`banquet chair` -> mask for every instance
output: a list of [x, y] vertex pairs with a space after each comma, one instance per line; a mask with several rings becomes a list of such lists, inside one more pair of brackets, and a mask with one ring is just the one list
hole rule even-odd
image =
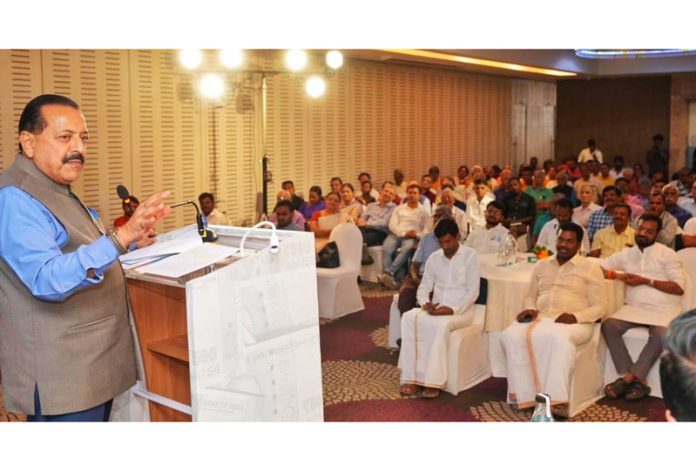
[[[687, 275], [686, 280], [686, 285], [682, 299], [682, 310], [685, 311], [696, 308], [696, 263], [696, 248], [688, 248], [676, 252], [682, 260], [685, 271]], [[622, 336], [631, 357], [635, 362], [648, 340], [648, 329], [644, 327], [636, 327], [629, 330]], [[604, 380], [605, 384], [612, 382], [620, 375], [617, 372], [610, 354], [603, 340], [602, 341], [602, 348], [604, 371]], [[651, 390], [650, 396], [662, 397], [662, 392], [659, 374], [659, 360], [651, 368], [645, 380]]]
[[329, 240], [337, 243], [340, 263], [339, 267], [330, 269], [322, 268], [317, 268], [317, 283], [319, 315], [320, 318], [334, 319], [364, 309], [364, 305], [358, 284], [358, 275], [361, 267], [362, 239], [361, 234], [356, 225], [352, 223], [340, 223], [330, 233]]
[[[448, 378], [444, 390], [455, 396], [460, 392], [476, 385], [492, 376], [488, 362], [487, 351], [483, 335], [485, 316], [485, 305], [475, 304], [471, 307], [474, 317], [472, 323], [462, 328], [450, 332], [447, 360]], [[401, 318], [398, 306], [398, 294], [394, 294], [390, 310], [388, 343], [390, 347], [397, 348], [396, 339], [401, 338]]]
[[577, 347], [575, 363], [573, 374], [571, 380], [569, 393], [568, 414], [570, 418], [574, 416], [603, 397], [603, 385], [599, 359], [598, 356], [598, 346], [601, 335], [600, 326], [599, 322], [595, 324], [593, 334], [591, 339]]

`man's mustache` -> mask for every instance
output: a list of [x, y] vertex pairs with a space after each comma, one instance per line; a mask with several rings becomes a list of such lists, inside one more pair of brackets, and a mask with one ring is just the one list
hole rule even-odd
[[78, 153], [69, 154], [63, 159], [63, 163], [66, 164], [70, 162], [70, 161], [77, 160], [81, 162], [83, 165], [85, 162], [85, 158], [82, 154], [78, 152]]

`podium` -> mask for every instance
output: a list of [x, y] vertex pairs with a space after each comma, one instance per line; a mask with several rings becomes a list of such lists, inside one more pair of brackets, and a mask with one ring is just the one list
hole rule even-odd
[[[246, 239], [244, 256], [237, 253], [181, 276], [173, 277], [147, 273], [147, 266], [126, 270], [132, 312], [143, 362], [145, 389], [135, 393], [148, 399], [150, 421], [323, 421], [323, 405], [314, 240], [312, 233], [277, 231], [281, 250], [274, 255], [268, 249], [271, 230], [255, 229]], [[248, 229], [228, 226], [212, 226], [219, 236], [217, 244], [237, 248]], [[164, 240], [171, 240], [188, 227], [160, 236]]]

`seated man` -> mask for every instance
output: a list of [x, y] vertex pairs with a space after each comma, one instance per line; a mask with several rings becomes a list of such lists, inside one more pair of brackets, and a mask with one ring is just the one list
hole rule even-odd
[[534, 267], [530, 284], [523, 305], [525, 309], [517, 315], [517, 321], [504, 330], [501, 338], [506, 357], [508, 379], [508, 402], [524, 408], [533, 406], [536, 393], [543, 392], [550, 395], [554, 405], [569, 402], [570, 385], [577, 347], [591, 340], [595, 321], [605, 315], [607, 303], [604, 295], [602, 272], [596, 262], [578, 255], [583, 235], [582, 227], [574, 223], [568, 222], [561, 225], [557, 241], [557, 254], [537, 263]]
[[455, 205], [456, 201], [454, 189], [449, 185], [442, 188], [441, 204], [437, 207], [443, 206], [447, 207], [451, 210], [452, 216], [460, 229], [460, 242], [466, 239], [468, 235], [469, 226], [469, 220], [466, 212]]
[[118, 228], [126, 224], [129, 220], [135, 210], [139, 205], [139, 201], [136, 197], [131, 195], [127, 198], [123, 199], [122, 202], [123, 215], [118, 218], [114, 221], [114, 227]]
[[292, 202], [289, 200], [279, 200], [274, 209], [277, 229], [281, 230], [296, 231], [304, 231], [304, 228], [297, 226], [293, 220], [294, 207]]
[[[416, 296], [425, 268], [425, 264], [431, 254], [440, 249], [438, 241], [433, 231], [429, 231], [422, 237], [414, 254], [409, 269], [409, 275], [404, 278], [399, 290], [398, 308], [401, 315], [410, 310], [416, 307]], [[442, 219], [453, 219], [451, 208], [441, 205], [436, 209], [432, 219], [434, 228], [438, 223]]]
[[401, 370], [401, 393], [406, 396], [413, 396], [423, 387], [422, 396], [429, 398], [437, 397], [447, 381], [447, 355], [449, 336], [453, 330], [465, 327], [473, 322], [473, 311], [468, 310], [479, 295], [479, 275], [477, 257], [473, 250], [459, 244], [459, 229], [456, 223], [449, 219], [442, 219], [433, 230], [441, 248], [430, 256], [426, 262], [422, 281], [417, 292], [417, 298], [420, 306], [405, 313], [401, 322], [402, 342], [398, 365]]
[[389, 184], [383, 186], [382, 190], [379, 196], [379, 200], [368, 204], [366, 209], [358, 218], [357, 225], [362, 234], [363, 242], [363, 250], [362, 265], [374, 263], [371, 256], [367, 252], [367, 247], [381, 245], [389, 232], [388, 226], [391, 215], [397, 205], [392, 202], [394, 195], [394, 187]]
[[692, 217], [692, 214], [687, 210], [681, 207], [677, 203], [679, 196], [679, 192], [676, 186], [669, 184], [664, 187], [662, 191], [665, 201], [665, 211], [675, 217], [680, 228], [683, 228], [686, 221]]
[[504, 218], [503, 214], [504, 208], [501, 202], [491, 200], [488, 204], [485, 214], [486, 226], [483, 228], [476, 229], [471, 232], [464, 245], [473, 249], [479, 254], [488, 253], [497, 253], [500, 248], [504, 245], [506, 238], [509, 233], [508, 229], [503, 226], [502, 222]]
[[[685, 276], [680, 257], [671, 249], [662, 244], [656, 243], [662, 221], [656, 214], [645, 213], [638, 220], [638, 224], [635, 234], [635, 245], [600, 261], [606, 277], [618, 279], [626, 284], [625, 304], [602, 323], [602, 332], [618, 373], [622, 376], [605, 387], [606, 396], [613, 399], [624, 397], [629, 400], [637, 400], [647, 396], [651, 391], [645, 380], [652, 366], [662, 354], [662, 344], [661, 339], [670, 321], [681, 312], [681, 296], [684, 292]], [[628, 329], [641, 326], [649, 329], [649, 340], [635, 363], [631, 358], [622, 337]]]
[[587, 228], [589, 236], [591, 241], [594, 240], [595, 233], [605, 227], [613, 225], [613, 207], [622, 200], [622, 191], [614, 186], [608, 186], [603, 189], [602, 193], [602, 197], [604, 204], [604, 209], [594, 211], [590, 216]]
[[536, 204], [534, 198], [521, 191], [520, 178], [514, 177], [509, 180], [509, 190], [504, 197], [502, 201], [504, 208], [505, 224], [513, 235], [517, 237], [528, 233], [529, 228], [534, 222], [536, 211]]
[[204, 215], [208, 224], [217, 225], [229, 225], [229, 221], [226, 215], [218, 209], [216, 207], [215, 199], [213, 193], [204, 192], [199, 195], [200, 208]]
[[696, 422], [696, 309], [684, 313], [675, 318], [668, 326], [664, 339], [664, 345], [667, 352], [661, 357], [660, 366], [660, 379], [664, 403], [666, 408], [665, 415], [667, 421]]
[[282, 182], [282, 189], [288, 192], [291, 197], [287, 199], [290, 199], [292, 203], [295, 210], [299, 210], [304, 202], [304, 200], [296, 194], [295, 188], [294, 186], [294, 182], [290, 180], [285, 180], [287, 181]]
[[[537, 245], [543, 246], [555, 253], [559, 226], [567, 222], [572, 222], [573, 208], [572, 202], [568, 199], [563, 197], [555, 203], [555, 210], [553, 211], [555, 218], [547, 222], [542, 229], [537, 240]], [[590, 246], [589, 237], [585, 229], [580, 226], [583, 231], [583, 236], [579, 253], [584, 256], [590, 253]]]
[[660, 192], [653, 192], [649, 198], [649, 203], [647, 213], [651, 213], [658, 216], [661, 220], [661, 229], [657, 237], [657, 242], [662, 244], [670, 248], [675, 249], [675, 244], [676, 236], [682, 233], [676, 218], [666, 210], [665, 196]]
[[420, 197], [420, 187], [416, 185], [409, 185], [407, 192], [407, 203], [399, 206], [392, 213], [389, 223], [389, 234], [383, 244], [383, 274], [379, 276], [379, 281], [389, 289], [399, 289], [395, 278], [415, 249], [419, 239], [427, 232], [427, 226], [429, 218], [429, 212], [419, 203]]
[[631, 207], [624, 203], [619, 203], [614, 206], [613, 215], [613, 225], [600, 229], [595, 235], [592, 245], [590, 256], [602, 258], [607, 258], [614, 254], [634, 245], [635, 235], [635, 231], [629, 224], [631, 216]]
[[[296, 210], [293, 210], [293, 220], [294, 224], [298, 227], [305, 228], [305, 220], [303, 214]], [[293, 209], [296, 206], [292, 199], [292, 195], [286, 190], [281, 190], [277, 195], [277, 202], [284, 200], [290, 201], [293, 205]], [[273, 223], [277, 224], [276, 213], [272, 213], [268, 216], [268, 220]]]

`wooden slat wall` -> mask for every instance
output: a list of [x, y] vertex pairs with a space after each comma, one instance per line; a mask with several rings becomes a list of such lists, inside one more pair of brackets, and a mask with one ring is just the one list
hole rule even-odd
[[[90, 131], [89, 164], [76, 187], [88, 205], [97, 208], [108, 223], [121, 214], [114, 187], [122, 183], [140, 198], [166, 187], [174, 192], [172, 200], [195, 199], [201, 191], [215, 191], [220, 209], [227, 213], [233, 224], [254, 223], [257, 193], [261, 192], [261, 156], [267, 150], [274, 179], [269, 185], [269, 207], [273, 205], [282, 180], [294, 179], [297, 190], [306, 195], [310, 186], [317, 183], [326, 191], [333, 175], [355, 183], [359, 171], [369, 171], [376, 183], [392, 178], [393, 168], [402, 168], [408, 178], [419, 178], [433, 163], [440, 166], [442, 175], [454, 175], [459, 164], [513, 163], [513, 128], [520, 129], [512, 104], [541, 105], [541, 110], [525, 123], [529, 138], [530, 121], [540, 121], [538, 135], [549, 133], [547, 105], [555, 106], [555, 84], [348, 59], [343, 69], [327, 77], [327, 93], [317, 101], [308, 97], [304, 90], [305, 78], [284, 73], [267, 75], [267, 141], [264, 149], [262, 135], [260, 75], [254, 76], [241, 91], [229, 73], [230, 95], [216, 106], [200, 100], [195, 90], [190, 92], [194, 78], [180, 73], [175, 51], [157, 50], [110, 51], [73, 50], [69, 51], [0, 51], [0, 133], [1, 167], [9, 165], [16, 147], [16, 124], [22, 108], [31, 97], [43, 92], [64, 93], [76, 99], [83, 107]], [[282, 54], [278, 51], [256, 51], [249, 56], [254, 68], [282, 70]], [[167, 230], [192, 221], [191, 209], [176, 209], [160, 229]], [[242, 112], [236, 108], [236, 97], [241, 93], [251, 98], [252, 110]], [[310, 59], [314, 64], [324, 59], [319, 52]], [[216, 146], [212, 137], [213, 120], [216, 128]], [[207, 51], [208, 63], [214, 52]]]

